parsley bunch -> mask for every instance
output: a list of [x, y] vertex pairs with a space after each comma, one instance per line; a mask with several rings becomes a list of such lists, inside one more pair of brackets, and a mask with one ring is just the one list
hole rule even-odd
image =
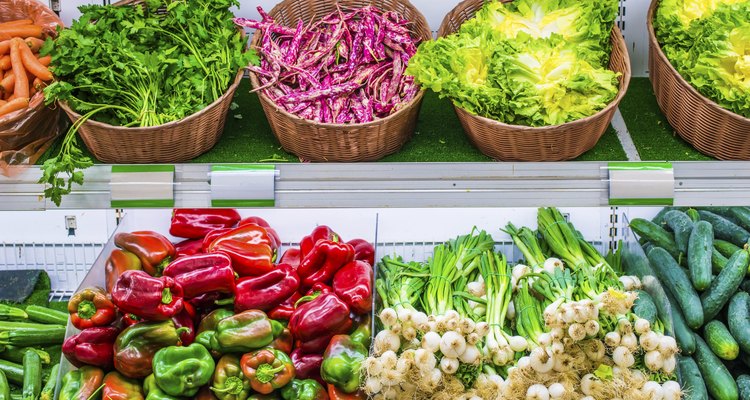
[[65, 101], [82, 116], [67, 133], [59, 154], [43, 164], [41, 183], [49, 184], [44, 195], [59, 205], [62, 195], [70, 193], [72, 183], [83, 184], [83, 173], [79, 170], [91, 166], [91, 160], [83, 156], [75, 138], [78, 129], [88, 119], [125, 127], [142, 127], [155, 126], [182, 119], [203, 109], [225, 93], [241, 67], [259, 62], [257, 56], [252, 50], [244, 52], [246, 41], [234, 24], [230, 7], [239, 5], [238, 0], [145, 0], [141, 6], [102, 6], [90, 5], [78, 7], [83, 15], [70, 28], [61, 31], [56, 41], [48, 41], [41, 52], [52, 55], [51, 67], [58, 80], [45, 89], [46, 102]]

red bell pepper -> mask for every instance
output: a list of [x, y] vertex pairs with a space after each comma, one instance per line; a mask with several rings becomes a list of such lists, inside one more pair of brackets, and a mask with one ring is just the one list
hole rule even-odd
[[354, 239], [347, 242], [349, 244], [353, 246], [355, 251], [355, 260], [364, 261], [368, 263], [372, 266], [374, 263], [375, 250], [373, 245], [369, 242], [363, 239]]
[[289, 322], [289, 327], [295, 339], [300, 341], [302, 351], [306, 353], [323, 352], [331, 337], [335, 335], [348, 333], [352, 326], [352, 321], [350, 317], [350, 307], [333, 293], [322, 294], [310, 301], [297, 306]]
[[279, 261], [280, 264], [286, 264], [290, 266], [295, 270], [298, 268], [301, 261], [300, 257], [302, 252], [297, 248], [289, 248], [284, 252]]
[[198, 239], [187, 239], [175, 244], [176, 258], [194, 255], [203, 253], [203, 238]]
[[164, 276], [168, 276], [174, 278], [175, 282], [181, 285], [184, 292], [184, 297], [189, 299], [208, 292], [218, 292], [222, 293], [233, 294], [235, 290], [235, 277], [230, 257], [225, 254], [219, 253], [214, 253], [210, 254], [202, 254], [179, 258], [167, 266], [164, 270]]
[[311, 300], [319, 295], [323, 294], [332, 293], [333, 289], [329, 286], [323, 283], [318, 282], [314, 284], [305, 294], [306, 297], [310, 296], [308, 300]]
[[359, 314], [371, 313], [372, 307], [373, 270], [369, 263], [355, 260], [347, 264], [336, 272], [333, 281], [333, 289], [336, 294], [349, 305], [352, 311]]
[[332, 384], [327, 384], [327, 387], [330, 400], [366, 400], [367, 396], [360, 390], [353, 393], [346, 393], [338, 388]]
[[130, 233], [119, 233], [115, 235], [114, 239], [117, 246], [137, 255], [142, 264], [143, 270], [153, 276], [160, 276], [163, 269], [174, 258], [176, 253], [173, 244], [164, 236], [156, 232], [148, 231], [139, 231]]
[[285, 327], [269, 346], [275, 349], [283, 352], [289, 355], [292, 351], [294, 343], [294, 339], [289, 329]]
[[329, 283], [337, 271], [342, 267], [354, 259], [354, 249], [350, 244], [336, 242], [325, 240], [319, 240], [312, 249], [302, 260], [297, 270], [298, 274], [302, 280], [302, 287], [308, 288], [319, 282], [324, 283]]
[[111, 325], [120, 329], [124, 329], [137, 323], [141, 321], [141, 318], [133, 314], [127, 313], [123, 314], [119, 314], [115, 322]]
[[195, 239], [202, 238], [209, 232], [215, 229], [233, 227], [239, 222], [241, 218], [238, 212], [233, 209], [217, 209], [174, 209], [172, 215], [171, 223], [169, 231], [171, 235], [183, 238]]
[[317, 243], [319, 241], [323, 240], [337, 242], [342, 242], [341, 237], [328, 226], [323, 225], [315, 228], [310, 235], [305, 236], [300, 242], [300, 250], [301, 258], [304, 258], [313, 248]]
[[188, 300], [187, 300], [193, 307], [202, 312], [212, 310], [217, 307], [216, 302], [226, 297], [226, 295], [216, 292], [211, 292], [202, 294]]
[[119, 249], [114, 249], [106, 261], [105, 266], [105, 275], [106, 291], [110, 292], [115, 282], [121, 273], [127, 270], [141, 270], [142, 268], [140, 259], [135, 254]]
[[305, 354], [299, 349], [295, 349], [290, 355], [295, 368], [297, 379], [313, 379], [324, 385], [326, 384], [322, 379], [320, 372], [323, 359], [323, 354]]
[[78, 367], [85, 365], [91, 365], [110, 370], [113, 366], [114, 348], [113, 346], [120, 331], [117, 327], [93, 327], [84, 330], [77, 334], [66, 339], [62, 347], [62, 351], [66, 358], [74, 365]]
[[257, 225], [262, 227], [266, 229], [270, 236], [276, 243], [276, 248], [278, 248], [282, 243], [278, 234], [275, 229], [273, 229], [267, 221], [262, 218], [255, 216], [251, 216], [241, 220], [239, 223], [239, 226], [252, 225]]
[[282, 303], [299, 289], [300, 280], [295, 271], [288, 265], [280, 264], [276, 268], [265, 274], [259, 276], [242, 278], [238, 280], [234, 306], [235, 312], [240, 312], [252, 309], [258, 309], [264, 311], [268, 311], [276, 307]]
[[295, 305], [302, 296], [298, 292], [292, 293], [292, 295], [270, 311], [268, 313], [269, 318], [276, 320], [284, 320], [288, 321], [295, 310]]
[[231, 259], [234, 270], [240, 276], [258, 276], [272, 271], [275, 267], [273, 263], [274, 255], [272, 248], [268, 245], [264, 244], [256, 244], [243, 242], [236, 240], [224, 240], [216, 245], [212, 244], [212, 248], [211, 252], [219, 252], [227, 254]]
[[275, 250], [274, 241], [270, 236], [265, 228], [252, 224], [248, 224], [230, 230], [219, 236], [209, 245], [208, 250], [210, 252], [223, 241], [238, 241], [251, 244], [263, 244], [267, 245]]
[[213, 242], [215, 240], [226, 233], [233, 230], [235, 228], [222, 228], [220, 229], [215, 229], [210, 232], [203, 238], [202, 245], [203, 252], [207, 252], [209, 247]]
[[87, 328], [108, 325], [114, 321], [116, 317], [115, 306], [103, 288], [95, 287], [89, 287], [79, 291], [72, 296], [67, 305], [71, 323], [77, 328], [82, 330]]
[[112, 298], [116, 306], [124, 313], [131, 313], [147, 320], [166, 320], [171, 318], [183, 309], [183, 291], [181, 285], [177, 283], [170, 277], [163, 277], [159, 278], [153, 277], [142, 271], [135, 271], [131, 270], [123, 273], [117, 281], [112, 291]]
[[188, 346], [194, 342], [196, 334], [196, 327], [195, 323], [196, 315], [196, 309], [189, 303], [184, 301], [183, 309], [171, 318], [176, 328], [187, 328], [179, 331], [180, 340], [183, 346]]

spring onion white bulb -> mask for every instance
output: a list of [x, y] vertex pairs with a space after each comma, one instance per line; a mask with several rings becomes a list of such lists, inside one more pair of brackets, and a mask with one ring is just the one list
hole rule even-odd
[[386, 329], [379, 332], [376, 336], [374, 342], [374, 351], [376, 355], [381, 355], [388, 351], [398, 351], [401, 345], [399, 336], [391, 330]]
[[526, 394], [526, 400], [550, 400], [550, 395], [547, 387], [541, 384], [534, 384], [529, 387]]
[[657, 333], [652, 331], [648, 331], [640, 336], [639, 341], [640, 341], [640, 345], [646, 352], [650, 351], [657, 350], [660, 344], [660, 340]]
[[433, 352], [423, 349], [419, 349], [415, 351], [415, 364], [423, 371], [430, 371], [435, 368], [437, 364], [437, 360]]
[[383, 353], [380, 357], [380, 361], [384, 370], [386, 371], [395, 369], [398, 359], [397, 354], [393, 351], [390, 350]]
[[584, 352], [589, 358], [594, 361], [599, 361], [604, 358], [605, 354], [605, 346], [601, 341], [597, 340], [590, 340], [584, 348]]
[[662, 386], [658, 383], [654, 381], [649, 381], [644, 384], [642, 391], [646, 396], [650, 400], [664, 400], [664, 392]]
[[452, 375], [456, 373], [459, 367], [459, 361], [455, 358], [447, 357], [443, 357], [440, 362], [440, 370], [446, 374]]
[[635, 362], [634, 356], [630, 349], [623, 346], [619, 346], [614, 349], [612, 356], [614, 363], [618, 366], [624, 368], [628, 368], [632, 366]]
[[435, 368], [426, 376], [428, 384], [432, 387], [437, 387], [440, 383], [442, 379], [443, 375], [440, 369], [439, 368]]
[[561, 340], [564, 338], [565, 334], [564, 330], [562, 328], [556, 327], [557, 328], [553, 328], [550, 330], [550, 334], [553, 340]]
[[400, 373], [394, 369], [390, 369], [383, 372], [381, 378], [382, 382], [381, 383], [386, 386], [395, 386], [399, 384], [404, 379], [404, 375]]
[[579, 400], [597, 400], [594, 397], [590, 396], [586, 396], [584, 397], [583, 397]]
[[412, 364], [413, 364], [409, 359], [402, 357], [400, 357], [397, 362], [396, 367], [396, 371], [400, 373], [400, 374], [404, 374], [410, 369]]
[[651, 323], [647, 320], [642, 318], [640, 318], [635, 321], [634, 328], [635, 332], [639, 334], [640, 335], [642, 335], [650, 331], [651, 331], [650, 324]]
[[474, 365], [477, 365], [481, 363], [481, 354], [479, 350], [476, 345], [466, 346], [465, 350], [459, 357], [459, 359], [462, 363]]
[[459, 324], [459, 329], [462, 334], [467, 335], [475, 331], [475, 323], [472, 319], [468, 318], [462, 318]]
[[568, 333], [571, 339], [576, 342], [584, 339], [587, 333], [585, 328], [582, 324], [578, 323], [572, 323], [568, 329]]
[[562, 342], [556, 341], [555, 340], [550, 347], [550, 351], [555, 355], [560, 354], [564, 354], [565, 352], [565, 346]]
[[560, 269], [560, 270], [564, 269], [564, 267], [563, 263], [560, 259], [552, 257], [545, 259], [543, 266], [544, 271], [550, 274], [550, 275], [554, 275], [556, 269]]
[[621, 337], [620, 345], [626, 347], [630, 350], [633, 351], [637, 349], [638, 345], [638, 341], [636, 335], [632, 333], [628, 334], [626, 334]]
[[529, 357], [528, 356], [524, 356], [519, 359], [517, 363], [517, 367], [522, 370], [526, 369], [531, 368], [531, 361]]
[[509, 343], [510, 348], [515, 352], [521, 352], [525, 351], [528, 347], [528, 343], [526, 339], [524, 337], [520, 336], [511, 336], [508, 341]]
[[441, 336], [437, 332], [431, 331], [424, 334], [421, 341], [421, 347], [426, 350], [434, 353], [438, 351], [440, 347]]
[[663, 358], [663, 364], [662, 368], [664, 372], [670, 374], [675, 371], [677, 361], [675, 356], [674, 354]]
[[444, 333], [441, 339], [439, 347], [444, 356], [455, 359], [459, 356], [465, 351], [466, 347], [466, 342], [463, 336], [454, 331], [449, 331]]
[[674, 381], [667, 381], [662, 384], [663, 393], [664, 397], [664, 400], [679, 400], [682, 396], [682, 391], [680, 386], [678, 382]]
[[506, 312], [506, 317], [508, 320], [512, 320], [515, 319], [516, 313], [514, 303], [513, 301], [510, 301]]
[[516, 264], [512, 269], [511, 273], [512, 277], [516, 282], [520, 279], [525, 275], [531, 272], [531, 268], [528, 266], [521, 264]]
[[422, 326], [427, 324], [428, 323], [428, 319], [425, 313], [423, 312], [413, 312], [411, 316], [411, 319], [414, 325], [421, 328]]
[[618, 320], [618, 330], [620, 334], [627, 334], [632, 333], [632, 325], [629, 320], [625, 318], [622, 318]]
[[398, 392], [395, 387], [390, 387], [385, 389], [384, 389], [382, 393], [384, 397], [385, 400], [394, 400], [398, 399]]
[[507, 364], [512, 358], [512, 356], [508, 356], [507, 352], [501, 349], [496, 351], [492, 354], [492, 362], [496, 365], [501, 366]]
[[644, 357], [644, 363], [648, 369], [652, 371], [656, 371], [660, 370], [663, 366], [664, 361], [662, 355], [659, 351], [648, 351]]
[[402, 331], [402, 327], [401, 323], [397, 323], [399, 322], [396, 323], [390, 327], [391, 332], [397, 335], [400, 335]]
[[428, 321], [427, 325], [428, 327], [428, 329], [424, 329], [425, 332], [437, 332], [438, 325], [436, 321]]
[[599, 325], [598, 321], [592, 319], [592, 320], [587, 321], [584, 326], [585, 327], [586, 335], [591, 336], [595, 336], [599, 333], [600, 327], [600, 323]]
[[625, 290], [629, 291], [637, 289], [635, 287], [635, 282], [632, 278], [631, 276], [622, 276], [619, 278], [619, 282], [623, 285], [624, 290]]
[[369, 375], [373, 376], [377, 376], [381, 374], [383, 370], [383, 367], [380, 359], [373, 357], [368, 357], [364, 362], [363, 366]]
[[590, 396], [594, 393], [594, 390], [602, 383], [592, 374], [590, 373], [583, 376], [581, 380], [580, 386], [581, 390], [585, 395]]
[[445, 312], [445, 318], [449, 320], [459, 320], [460, 316], [460, 315], [457, 311], [453, 310], [449, 310]]
[[565, 387], [560, 383], [554, 383], [550, 385], [548, 389], [550, 396], [551, 399], [558, 399], [562, 398], [565, 394]]
[[658, 347], [659, 351], [666, 355], [670, 355], [678, 353], [678, 349], [676, 341], [673, 337], [664, 335], [660, 339], [659, 345]]
[[560, 316], [562, 320], [562, 321], [568, 324], [575, 322], [575, 311], [572, 306], [571, 304], [566, 303], [561, 306], [560, 310], [561, 312]]
[[549, 346], [552, 342], [552, 337], [550, 333], [546, 332], [545, 332], [543, 333], [542, 333], [538, 336], [537, 341], [539, 345], [544, 347]]
[[607, 346], [614, 347], [619, 346], [621, 339], [620, 334], [617, 332], [612, 331], [614, 332], [609, 332], [606, 334], [604, 339]]
[[558, 354], [554, 356], [555, 364], [553, 368], [555, 372], [565, 372], [570, 371], [572, 362], [572, 357], [566, 354]]
[[541, 347], [537, 347], [532, 351], [530, 356], [532, 368], [539, 373], [543, 373], [542, 374], [550, 372], [554, 366], [554, 357], [548, 353], [545, 349]]
[[573, 306], [574, 314], [574, 321], [577, 323], [582, 324], [586, 322], [590, 319], [590, 314], [588, 310], [587, 310], [585, 306], [578, 304], [577, 304]]
[[496, 374], [492, 374], [488, 375], [489, 380], [495, 385], [498, 390], [502, 387], [505, 381], [503, 379], [500, 375]]
[[473, 296], [480, 297], [486, 294], [486, 290], [484, 282], [480, 282], [476, 281], [478, 282], [470, 282], [466, 285], [467, 289], [467, 292]]
[[446, 330], [451, 331], [457, 331], [459, 326], [459, 322], [458, 319], [447, 319], [445, 323]]
[[381, 322], [387, 327], [393, 325], [398, 322], [397, 321], [397, 314], [395, 310], [391, 308], [385, 308], [381, 311], [380, 316]]
[[486, 336], [489, 332], [489, 324], [486, 322], [479, 322], [475, 324], [475, 333], [482, 337]]
[[397, 315], [398, 319], [401, 323], [408, 323], [412, 321], [412, 314], [413, 314], [412, 310], [404, 308], [402, 308], [397, 311]]
[[373, 395], [378, 393], [381, 391], [382, 387], [381, 381], [375, 378], [371, 377], [365, 381], [364, 391], [369, 395]]

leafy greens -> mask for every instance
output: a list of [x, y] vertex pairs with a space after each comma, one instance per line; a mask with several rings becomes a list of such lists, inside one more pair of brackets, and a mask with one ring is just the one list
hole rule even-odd
[[453, 101], [455, 105], [472, 113], [506, 123], [531, 126], [557, 125], [593, 115], [613, 100], [618, 91], [618, 74], [607, 69], [610, 51], [609, 38], [617, 13], [618, 2], [613, 0], [600, 1], [590, 0], [517, 0], [509, 3], [489, 2], [477, 13], [475, 18], [464, 23], [458, 32], [445, 38], [423, 43], [410, 62], [407, 73], [413, 75], [418, 83]]

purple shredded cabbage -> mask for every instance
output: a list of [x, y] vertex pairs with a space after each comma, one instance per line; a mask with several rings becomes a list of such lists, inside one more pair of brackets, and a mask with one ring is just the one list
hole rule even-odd
[[416, 96], [419, 90], [412, 77], [404, 75], [409, 59], [415, 54], [419, 41], [412, 38], [408, 21], [395, 12], [383, 12], [371, 6], [347, 12], [340, 9], [307, 26], [300, 20], [294, 28], [279, 25], [262, 8], [258, 7], [262, 20], [257, 21], [240, 18], [233, 20], [237, 25], [262, 31], [263, 35], [258, 53], [261, 57], [260, 67], [247, 67], [258, 75], [261, 86], [256, 90], [261, 91], [286, 111], [303, 118], [319, 122], [343, 124], [365, 123], [386, 117], [399, 110]]

